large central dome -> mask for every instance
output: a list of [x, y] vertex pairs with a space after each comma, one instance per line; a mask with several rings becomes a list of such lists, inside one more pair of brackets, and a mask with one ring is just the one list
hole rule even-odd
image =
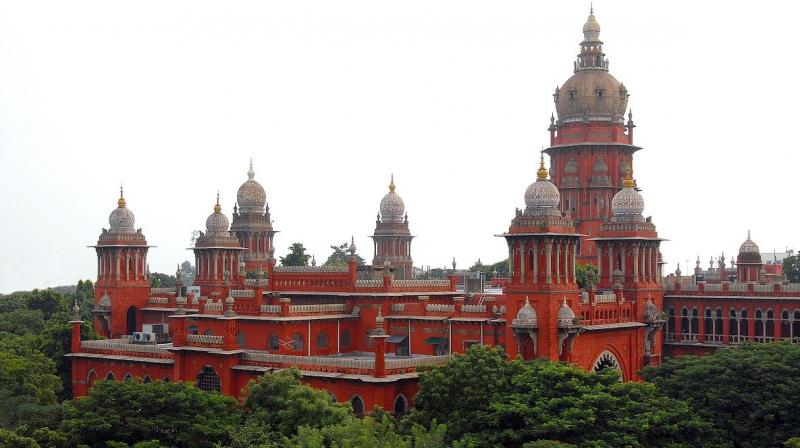
[[266, 194], [262, 185], [258, 182], [254, 180], [255, 172], [254, 172], [251, 159], [250, 167], [248, 171], [248, 180], [241, 185], [237, 193], [237, 200], [240, 211], [245, 213], [252, 212], [263, 212], [266, 202]]
[[608, 72], [608, 62], [602, 49], [603, 42], [599, 40], [600, 26], [591, 12], [583, 29], [584, 39], [581, 43], [581, 51], [574, 65], [575, 74], [565, 82], [563, 86], [556, 89], [554, 96], [559, 120], [582, 119], [610, 121], [621, 121], [627, 108], [628, 92], [625, 86]]
[[389, 193], [386, 194], [381, 201], [379, 208], [382, 222], [401, 223], [404, 221], [405, 208], [403, 200], [395, 191], [395, 186], [392, 175], [391, 181], [389, 187]]

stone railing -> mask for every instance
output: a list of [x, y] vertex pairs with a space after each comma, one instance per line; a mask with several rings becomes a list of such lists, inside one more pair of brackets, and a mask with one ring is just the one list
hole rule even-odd
[[81, 351], [98, 351], [106, 353], [142, 353], [162, 355], [167, 355], [169, 352], [165, 345], [147, 344], [137, 344], [131, 343], [126, 339], [114, 339], [110, 340], [95, 340], [81, 341]]
[[361, 359], [330, 357], [273, 354], [256, 352], [245, 352], [242, 356], [243, 361], [283, 365], [300, 366], [334, 367], [337, 368], [363, 370], [370, 370], [374, 369], [374, 359]]
[[468, 304], [461, 307], [461, 311], [465, 313], [485, 313], [487, 308], [486, 309], [486, 305], [480, 304], [482, 305], [472, 305]]
[[437, 365], [444, 364], [453, 358], [453, 355], [441, 355], [437, 356], [415, 357], [408, 358], [386, 359], [386, 369], [405, 369], [414, 368], [425, 365]]
[[770, 292], [774, 291], [774, 286], [770, 284], [763, 284], [765, 285], [760, 284], [756, 284], [755, 286], [754, 284], [754, 291], [757, 292]]
[[684, 291], [691, 292], [698, 291], [698, 286], [699, 285], [691, 283], [693, 284], [686, 284], [681, 286], [681, 289]]
[[172, 295], [176, 294], [177, 290], [176, 287], [160, 287], [156, 288], [151, 288], [151, 294], [167, 294]]
[[783, 291], [790, 292], [800, 292], [800, 283], [790, 283], [788, 284], [783, 284], [782, 287]]
[[452, 313], [455, 311], [454, 305], [444, 304], [426, 304], [426, 312]]
[[215, 301], [207, 301], [205, 305], [205, 311], [222, 311], [223, 309], [223, 305], [221, 301], [213, 302]]
[[187, 337], [187, 342], [191, 344], [212, 345], [221, 345], [223, 342], [223, 336], [219, 335], [190, 334], [185, 337]]
[[264, 304], [260, 306], [260, 312], [263, 313], [280, 313], [280, 305], [274, 305]]
[[349, 270], [348, 266], [342, 266], [335, 265], [331, 266], [278, 266], [273, 269], [273, 272], [294, 273], [303, 273], [336, 272], [340, 273], [347, 272]]
[[252, 279], [245, 279], [244, 285], [254, 287], [266, 287], [268, 283], [267, 279], [258, 280], [260, 279], [254, 279], [250, 278]]
[[167, 305], [169, 302], [169, 298], [165, 297], [149, 297], [148, 303], [150, 304], [157, 305]]
[[496, 315], [502, 315], [506, 314], [506, 306], [502, 305], [498, 307], [497, 305], [493, 305], [492, 308], [492, 313]]
[[403, 312], [405, 309], [405, 304], [403, 303], [394, 303], [396, 304], [392, 304], [390, 308], [392, 312]]
[[255, 295], [255, 291], [253, 290], [230, 290], [230, 295], [235, 298], [253, 298]]
[[745, 283], [731, 283], [729, 287], [729, 291], [734, 292], [744, 292], [748, 291], [748, 285]]
[[617, 298], [615, 293], [608, 293], [604, 294], [596, 294], [595, 297], [595, 303], [612, 303], [616, 302]]
[[666, 291], [674, 291], [676, 288], [675, 284], [671, 282], [666, 282], [664, 286]]
[[450, 287], [450, 281], [448, 280], [392, 280], [392, 287]]
[[368, 279], [358, 279], [360, 280], [356, 280], [355, 285], [357, 287], [368, 288], [366, 287], [372, 288], [381, 287], [383, 284], [382, 280]]
[[299, 305], [290, 305], [289, 310], [290, 314], [324, 313], [342, 313], [346, 312], [347, 307], [345, 303], [338, 304], [321, 304]]
[[704, 287], [705, 291], [714, 292], [720, 292], [724, 289], [722, 289], [723, 284], [706, 284]]

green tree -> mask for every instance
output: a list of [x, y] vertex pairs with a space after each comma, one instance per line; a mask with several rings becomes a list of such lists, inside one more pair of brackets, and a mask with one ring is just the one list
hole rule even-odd
[[784, 274], [789, 282], [796, 283], [800, 283], [800, 254], [794, 255], [784, 258], [782, 265], [782, 269]]
[[586, 289], [588, 285], [589, 272], [592, 271], [596, 280], [598, 274], [597, 266], [591, 263], [586, 264], [576, 264], [575, 266], [576, 282], [579, 288]]
[[[72, 332], [69, 315], [65, 310], [53, 315], [36, 338], [36, 349], [43, 353], [54, 362], [57, 374], [61, 379], [64, 386], [59, 398], [64, 400], [72, 397], [72, 360], [64, 356], [71, 351]], [[98, 336], [90, 322], [84, 321], [81, 325], [81, 340], [98, 340]]]
[[574, 366], [546, 361], [523, 362], [519, 360], [507, 361], [500, 349], [474, 346], [444, 366], [434, 368], [420, 375], [420, 390], [415, 398], [417, 419], [425, 422], [434, 417], [447, 425], [449, 438], [465, 446], [492, 446], [519, 447], [531, 442], [554, 441], [588, 447], [680, 447], [713, 446], [717, 439], [711, 425], [696, 417], [685, 402], [665, 397], [651, 384], [632, 382], [621, 383], [617, 373], [610, 371], [593, 373]]
[[64, 419], [61, 427], [73, 444], [84, 444], [94, 447], [99, 447], [109, 440], [131, 444], [156, 440], [167, 446], [186, 447], [212, 447], [216, 444], [227, 444], [238, 417], [235, 399], [218, 393], [209, 393], [196, 388], [190, 383], [172, 383], [159, 381], [143, 384], [137, 381], [98, 381], [90, 390], [88, 395], [64, 403]]
[[56, 312], [63, 309], [66, 302], [65, 297], [51, 289], [41, 290], [36, 289], [26, 295], [27, 299], [26, 308], [32, 310], [37, 310], [41, 311], [45, 320], [50, 318], [51, 315]]
[[0, 447], [9, 448], [39, 448], [40, 446], [35, 439], [22, 436], [12, 431], [0, 429]]
[[44, 316], [41, 310], [33, 310], [25, 308], [20, 308], [6, 313], [0, 314], [0, 332], [5, 332], [17, 335], [34, 334], [41, 332], [44, 326]]
[[797, 374], [797, 367], [800, 363], [800, 347], [794, 344], [782, 343], [765, 344], [746, 344], [738, 347], [724, 348], [703, 357], [685, 356], [670, 359], [661, 365], [644, 369], [641, 375], [647, 380], [654, 383], [670, 397], [687, 401], [695, 412], [722, 430], [723, 436], [737, 447], [779, 447], [787, 440], [800, 434], [800, 378]]
[[[323, 264], [323, 266], [345, 266], [349, 264], [350, 256], [348, 250], [350, 244], [346, 242], [340, 245], [331, 245], [332, 253]], [[365, 264], [365, 260], [359, 255], [355, 254], [359, 266], [363, 266]]]
[[319, 428], [301, 427], [298, 434], [292, 438], [290, 446], [297, 448], [318, 448], [337, 447], [360, 448], [442, 448], [446, 446], [444, 439], [445, 425], [435, 425], [430, 431], [419, 425], [413, 425], [409, 434], [401, 434], [394, 419], [386, 413], [374, 418], [370, 416], [361, 419], [351, 416], [342, 423]]
[[182, 280], [185, 286], [192, 285], [196, 276], [196, 269], [188, 260], [183, 262], [182, 262], [180, 266], [180, 270], [182, 274]]
[[490, 279], [494, 277], [496, 272], [496, 276], [501, 278], [508, 277], [508, 261], [507, 259], [488, 265], [484, 265], [479, 258], [474, 265], [468, 269], [471, 271], [478, 271], [484, 273], [486, 279]]
[[152, 287], [172, 287], [176, 286], [177, 282], [177, 276], [156, 272], [149, 274], [150, 283]]
[[289, 369], [262, 376], [249, 382], [247, 386], [247, 398], [243, 406], [242, 418], [244, 425], [244, 430], [233, 435], [233, 447], [244, 447], [276, 444], [285, 446], [290, 438], [296, 434], [299, 427], [318, 428], [341, 424], [352, 415], [348, 404], [333, 403], [326, 391], [314, 389], [301, 383], [299, 370]]
[[289, 253], [284, 257], [280, 257], [280, 262], [282, 266], [308, 266], [311, 256], [306, 254], [306, 250], [302, 243], [297, 242], [292, 244], [289, 248]]

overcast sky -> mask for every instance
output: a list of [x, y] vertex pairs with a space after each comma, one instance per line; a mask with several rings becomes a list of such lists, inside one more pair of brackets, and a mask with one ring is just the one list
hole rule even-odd
[[[228, 216], [251, 159], [267, 194], [276, 230], [277, 255], [283, 255], [291, 243], [300, 241], [322, 262], [332, 245], [354, 236], [361, 255], [371, 261], [374, 219], [392, 171], [416, 238], [411, 251], [416, 265], [444, 266], [455, 256], [460, 267], [504, 259], [506, 242], [493, 236], [506, 230], [528, 184], [534, 180], [539, 147], [547, 144], [553, 90], [570, 78], [589, 2], [489, 1], [236, 1], [40, 2], [0, 1], [0, 182], [0, 292], [72, 283], [97, 276], [93, 245], [116, 203], [120, 181], [125, 184], [127, 203], [151, 245], [150, 270], [173, 273], [177, 262], [193, 258], [188, 250], [192, 230], [203, 228], [218, 189]], [[678, 261], [735, 253], [749, 230], [763, 251], [798, 246], [798, 102], [796, 46], [798, 7], [797, 2], [593, 2], [612, 73], [628, 87], [636, 125], [635, 143], [645, 148], [635, 155], [636, 178], [660, 235], [670, 240], [661, 246], [670, 271]]]

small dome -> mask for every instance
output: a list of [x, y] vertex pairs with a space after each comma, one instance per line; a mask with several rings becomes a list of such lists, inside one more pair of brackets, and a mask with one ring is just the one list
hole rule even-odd
[[229, 223], [228, 219], [225, 215], [221, 213], [221, 207], [219, 203], [219, 195], [217, 195], [217, 203], [215, 204], [214, 211], [206, 220], [206, 228], [208, 232], [227, 232], [229, 227]]
[[644, 318], [647, 320], [654, 320], [658, 316], [659, 312], [656, 306], [650, 297], [645, 304], [644, 309]]
[[109, 295], [108, 294], [105, 290], [103, 295], [99, 300], [97, 304], [97, 307], [101, 309], [110, 309], [111, 307], [111, 300]]
[[560, 193], [557, 187], [547, 179], [547, 171], [544, 167], [543, 153], [540, 160], [540, 166], [537, 172], [537, 180], [527, 188], [524, 197], [526, 207], [524, 215], [529, 216], [549, 216], [560, 217], [561, 213], [559, 209], [560, 199]]
[[517, 314], [516, 318], [512, 321], [512, 325], [519, 326], [538, 326], [538, 317], [536, 312], [534, 308], [530, 305], [529, 299], [527, 296], [525, 303], [520, 309]]
[[578, 166], [577, 161], [573, 158], [571, 158], [567, 163], [565, 166], [565, 174], [570, 176], [574, 176], [578, 174]]
[[126, 202], [123, 195], [123, 191], [121, 186], [120, 191], [120, 197], [118, 201], [118, 207], [112, 211], [109, 217], [109, 233], [119, 234], [126, 233], [135, 233], [134, 224], [135, 226], [135, 216], [126, 206]]
[[354, 255], [357, 249], [355, 244], [354, 241], [354, 237], [351, 236], [351, 243], [348, 248], [348, 252], [352, 255]]
[[391, 181], [389, 187], [389, 193], [384, 196], [380, 203], [380, 207], [379, 208], [382, 222], [387, 223], [402, 223], [404, 220], [405, 208], [403, 200], [395, 191], [395, 186], [392, 175]]
[[266, 202], [266, 194], [262, 185], [258, 182], [254, 180], [255, 172], [254, 172], [251, 159], [250, 168], [248, 171], [248, 180], [243, 183], [239, 188], [237, 194], [237, 201], [240, 211], [244, 213], [251, 212], [263, 212]]
[[593, 173], [597, 176], [599, 176], [606, 175], [608, 171], [608, 165], [607, 165], [602, 157], [600, 157], [594, 162], [593, 167]]
[[594, 40], [598, 39], [601, 29], [599, 24], [593, 14], [593, 10], [591, 10], [586, 22], [585, 23], [582, 30], [584, 35], [585, 40]]
[[566, 298], [564, 298], [561, 306], [558, 312], [557, 319], [558, 327], [562, 328], [572, 326], [576, 315], [567, 303]]
[[613, 198], [611, 204], [613, 215], [612, 220], [615, 222], [645, 222], [642, 215], [645, 206], [643, 197], [639, 192], [635, 190], [631, 170], [627, 170], [625, 179], [623, 183], [623, 189], [616, 193]]
[[750, 231], [748, 229], [748, 234], [747, 238], [740, 247], [739, 252], [740, 255], [747, 254], [759, 254], [760, 257], [760, 251], [758, 245], [752, 240], [750, 235]]

